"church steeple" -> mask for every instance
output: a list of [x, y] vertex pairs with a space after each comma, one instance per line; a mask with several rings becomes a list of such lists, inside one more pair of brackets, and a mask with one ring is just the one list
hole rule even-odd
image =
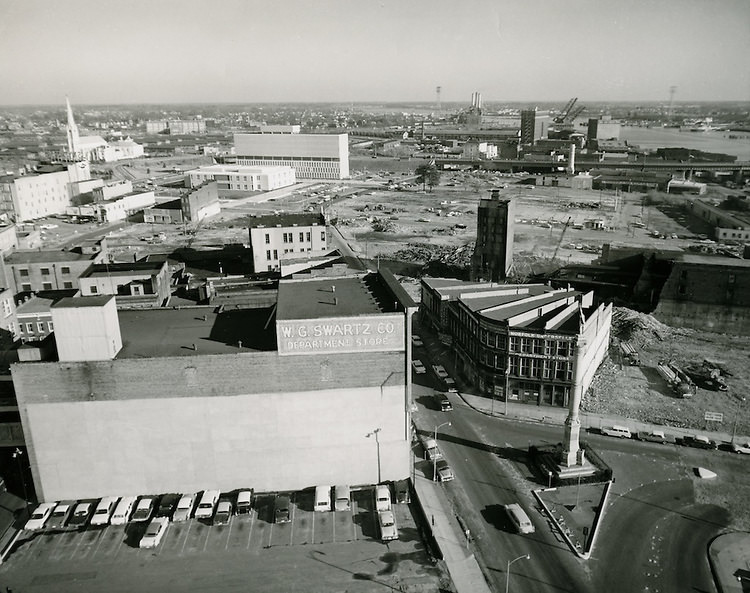
[[79, 131], [74, 119], [72, 109], [68, 98], [66, 95], [67, 117], [67, 133], [68, 153], [72, 158], [76, 158], [80, 152]]

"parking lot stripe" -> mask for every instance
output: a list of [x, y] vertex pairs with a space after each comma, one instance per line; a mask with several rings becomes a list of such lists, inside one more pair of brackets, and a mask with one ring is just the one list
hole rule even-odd
[[233, 522], [231, 519], [228, 524], [227, 542], [226, 542], [225, 546], [225, 550], [227, 550], [229, 546], [229, 543], [231, 538], [231, 534]]
[[253, 529], [256, 517], [256, 514], [252, 514], [251, 517], [251, 521], [246, 549], [249, 549], [252, 537]]
[[192, 520], [188, 520], [188, 526], [187, 530], [185, 534], [185, 538], [179, 555], [183, 555], [189, 536], [190, 530], [192, 526]]
[[205, 541], [203, 548], [204, 553], [205, 552], [207, 548], [211, 533], [211, 529], [206, 529], [207, 533]]
[[[358, 504], [356, 500], [352, 500], [351, 506], [352, 508], [352, 519], [358, 514]], [[357, 531], [354, 527], [353, 530], [353, 540], [357, 542]], [[352, 520], [352, 525], [354, 524], [354, 521]]]
[[79, 537], [76, 538], [77, 541], [72, 553], [71, 554], [71, 559], [74, 559], [77, 552], [80, 546], [80, 545], [84, 538], [79, 534], [78, 533]]
[[103, 535], [105, 531], [101, 530], [100, 529], [99, 537], [96, 544], [95, 548], [92, 554], [92, 557], [96, 555], [102, 542], [104, 539]]

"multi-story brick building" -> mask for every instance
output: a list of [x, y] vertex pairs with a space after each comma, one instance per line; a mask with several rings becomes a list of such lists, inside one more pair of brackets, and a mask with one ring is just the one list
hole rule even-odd
[[328, 231], [325, 217], [320, 214], [284, 214], [282, 215], [264, 216], [253, 219], [249, 226], [250, 244], [255, 272], [272, 271], [279, 271], [281, 261], [285, 256], [298, 257], [302, 254], [314, 255], [322, 253], [327, 249], [328, 239]]

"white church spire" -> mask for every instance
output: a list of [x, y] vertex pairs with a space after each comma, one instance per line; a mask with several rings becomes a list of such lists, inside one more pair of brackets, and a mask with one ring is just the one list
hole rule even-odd
[[66, 95], [67, 117], [67, 134], [68, 152], [72, 158], [76, 158], [79, 154], [80, 150], [79, 133], [78, 128], [74, 120], [72, 109], [68, 98]]

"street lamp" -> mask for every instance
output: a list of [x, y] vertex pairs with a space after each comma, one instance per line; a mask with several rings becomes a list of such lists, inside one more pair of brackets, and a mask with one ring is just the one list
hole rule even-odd
[[368, 438], [372, 436], [375, 437], [377, 453], [377, 461], [378, 483], [382, 482], [381, 481], [381, 461], [380, 456], [379, 437], [378, 435], [382, 428], [375, 428], [372, 432], [365, 435]]
[[29, 503], [28, 498], [26, 484], [21, 463], [21, 458], [24, 453], [20, 448], [16, 447], [15, 451], [12, 454], [12, 456], [17, 462], [19, 473], [20, 478], [21, 478], [24, 496], [24, 500], [27, 507]]
[[[443, 426], [451, 426], [451, 422], [445, 422], [441, 424], [436, 426], [434, 432], [434, 438], [436, 445], [437, 443], [437, 437], [438, 429], [442, 427]], [[433, 482], [437, 480], [436, 459], [433, 459]]]
[[507, 419], [508, 413], [509, 388], [509, 383], [510, 365], [509, 367], [510, 359], [509, 355], [506, 361], [505, 378], [505, 389], [504, 387], [505, 395], [505, 416]]
[[527, 554], [518, 557], [514, 559], [507, 562], [506, 571], [506, 580], [505, 593], [508, 593], [509, 589], [509, 582], [510, 566], [515, 562], [521, 559], [525, 559], [529, 560], [531, 555]]

